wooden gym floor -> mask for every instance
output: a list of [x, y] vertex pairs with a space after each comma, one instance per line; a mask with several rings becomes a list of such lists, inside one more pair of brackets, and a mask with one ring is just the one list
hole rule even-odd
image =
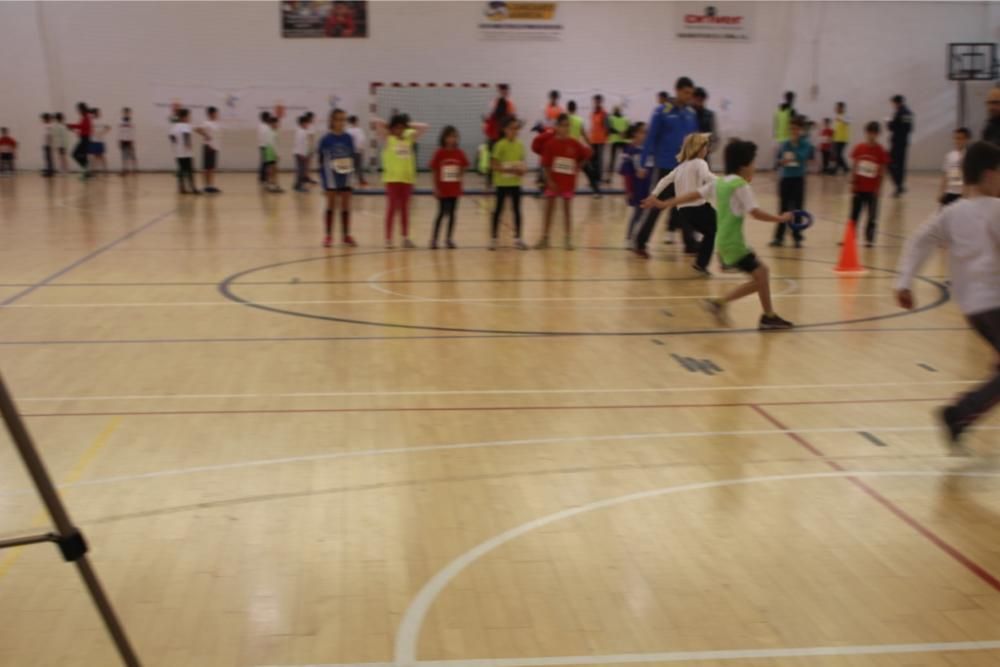
[[[832, 274], [849, 199], [843, 179], [812, 177], [807, 199], [818, 220], [802, 250], [767, 248], [769, 225], [749, 221], [750, 239], [773, 269], [779, 313], [804, 326], [792, 332], [759, 334], [755, 299], [734, 307], [735, 329], [720, 332], [697, 306], [698, 297], [722, 292], [739, 277], [696, 278], [676, 246], [657, 245], [653, 260], [639, 261], [621, 249], [626, 210], [620, 197], [576, 199], [577, 251], [485, 251], [489, 200], [467, 197], [459, 207], [458, 251], [382, 249], [382, 197], [357, 197], [354, 222], [360, 249], [320, 248], [321, 195], [261, 195], [250, 174], [224, 175], [221, 197], [178, 198], [167, 174], [79, 181], [22, 174], [0, 182], [0, 365], [68, 504], [91, 543], [94, 562], [147, 666], [360, 665], [487, 667], [618, 664], [783, 667], [997, 666], [1000, 660], [1000, 469], [994, 465], [1000, 414], [991, 415], [969, 441], [979, 455], [971, 460], [949, 459], [939, 442], [931, 410], [981, 378], [994, 361], [947, 298], [944, 266], [935, 258], [916, 289], [923, 309], [906, 315], [892, 303], [891, 286], [902, 239], [934, 209], [937, 174], [914, 175], [905, 199], [882, 198], [883, 225], [877, 248], [860, 250], [868, 275], [846, 279]], [[75, 573], [50, 546], [0, 552], [0, 664], [7, 666], [113, 666], [117, 659]], [[47, 525], [5, 433], [0, 439], [0, 537], [25, 534]], [[413, 203], [414, 239], [425, 245], [434, 201], [420, 196]], [[764, 173], [753, 184], [763, 205], [775, 207], [775, 181]], [[541, 202], [525, 200], [527, 239], [537, 238]]]

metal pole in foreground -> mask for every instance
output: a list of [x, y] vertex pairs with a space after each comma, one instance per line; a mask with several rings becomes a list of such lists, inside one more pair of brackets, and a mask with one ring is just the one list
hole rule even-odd
[[87, 545], [82, 533], [73, 525], [30, 436], [20, 416], [3, 380], [0, 375], [0, 413], [56, 529], [53, 539], [59, 547], [65, 560], [74, 562], [115, 644], [124, 664], [128, 667], [140, 667], [140, 662], [131, 646], [123, 627], [119, 621], [86, 555]]

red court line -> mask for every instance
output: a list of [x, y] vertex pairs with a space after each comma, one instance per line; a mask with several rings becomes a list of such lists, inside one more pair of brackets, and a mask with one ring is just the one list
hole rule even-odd
[[[229, 410], [182, 410], [136, 411], [72, 412], [22, 413], [23, 417], [52, 417], [143, 416], [217, 415], [222, 414], [246, 415], [265, 414], [348, 413], [383, 412], [459, 412], [605, 410], [638, 409], [683, 409], [735, 407], [749, 407], [755, 409], [763, 405], [774, 406], [821, 405], [846, 404], [913, 402], [942, 402], [950, 399], [936, 397], [932, 398], [899, 398], [761, 402], [683, 403], [587, 405], [465, 406], [394, 407], [297, 408]], [[817, 456], [824, 456], [816, 450]]]
[[[848, 476], [847, 480], [891, 512], [909, 526], [996, 591], [1000, 592], [1000, 580], [920, 522], [896, 504], [859, 478]], [[840, 464], [827, 458], [825, 454], [768, 412], [759, 403], [752, 408], [778, 429], [786, 431], [786, 435], [837, 471], [847, 471]]]

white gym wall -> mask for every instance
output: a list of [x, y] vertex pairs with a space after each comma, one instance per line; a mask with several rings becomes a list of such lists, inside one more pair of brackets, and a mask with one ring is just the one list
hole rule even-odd
[[[937, 169], [956, 121], [957, 85], [946, 81], [946, 44], [953, 41], [1000, 41], [1000, 6], [986, 2], [761, 2], [756, 4], [752, 42], [721, 45], [673, 38], [677, 11], [666, 2], [558, 2], [557, 19], [565, 26], [562, 40], [550, 42], [485, 42], [477, 32], [485, 2], [371, 2], [369, 39], [282, 39], [278, 2], [6, 2], [0, 3], [0, 37], [5, 57], [0, 60], [0, 119], [21, 143], [21, 167], [40, 166], [38, 113], [60, 110], [74, 119], [73, 105], [80, 99], [103, 109], [106, 121], [114, 125], [122, 105], [134, 108], [141, 167], [164, 169], [172, 167], [163, 112], [153, 107], [156, 86], [250, 87], [255, 86], [333, 87], [347, 111], [366, 117], [369, 82], [510, 82], [517, 107], [532, 121], [538, 116], [550, 87], [583, 95], [592, 91], [642, 93], [627, 113], [635, 119], [648, 119], [655, 91], [670, 88], [677, 76], [688, 75], [710, 92], [710, 106], [720, 112], [722, 134], [744, 136], [768, 145], [772, 113], [786, 88], [798, 92], [800, 110], [817, 119], [830, 114], [835, 100], [846, 100], [858, 139], [863, 121], [884, 119], [890, 114], [889, 96], [905, 94], [917, 118], [910, 160], [911, 168]], [[252, 127], [229, 131], [223, 143], [223, 168], [254, 168], [257, 154]], [[987, 84], [969, 85], [970, 124], [978, 136]], [[290, 150], [290, 118], [285, 123], [284, 151]], [[117, 167], [117, 151], [112, 145], [110, 164]]]

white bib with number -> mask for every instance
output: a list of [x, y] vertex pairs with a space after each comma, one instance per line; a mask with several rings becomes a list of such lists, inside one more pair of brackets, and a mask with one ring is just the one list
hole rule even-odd
[[785, 166], [792, 167], [798, 167], [799, 164], [796, 158], [796, 154], [791, 151], [786, 151], [784, 154]]
[[576, 172], [576, 162], [573, 158], [565, 157], [555, 157], [553, 161], [553, 166], [552, 168], [554, 173], [564, 175], [574, 175]]
[[856, 167], [856, 174], [861, 177], [866, 178], [876, 178], [879, 172], [879, 168], [877, 164], [868, 160], [860, 160]]
[[949, 187], [961, 189], [964, 185], [963, 175], [961, 169], [953, 168], [948, 170], [947, 176]]
[[331, 165], [334, 172], [338, 174], [349, 174], [353, 172], [354, 167], [353, 158], [344, 157], [342, 158], [335, 158], [331, 161]]
[[515, 162], [505, 162], [501, 164], [502, 168], [506, 171], [523, 170], [523, 166], [524, 166], [522, 162], [517, 161]]
[[460, 181], [461, 177], [461, 169], [459, 165], [443, 165], [441, 171], [441, 181], [447, 183], [455, 183]]

